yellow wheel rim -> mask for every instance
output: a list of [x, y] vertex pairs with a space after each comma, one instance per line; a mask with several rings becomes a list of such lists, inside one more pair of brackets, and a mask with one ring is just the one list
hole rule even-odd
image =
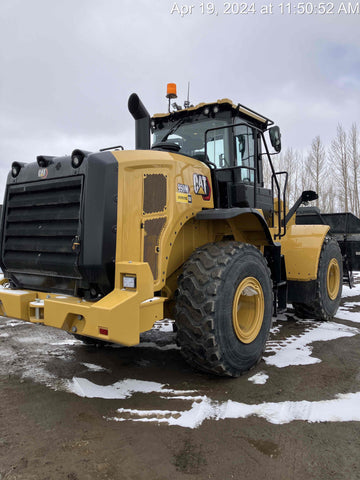
[[328, 295], [331, 300], [335, 300], [338, 294], [340, 286], [340, 268], [338, 262], [334, 257], [330, 262], [328, 266], [327, 273], [327, 291]]
[[252, 277], [247, 277], [239, 284], [234, 297], [232, 315], [233, 325], [237, 338], [244, 343], [250, 343], [255, 340], [260, 331], [262, 325], [264, 314], [264, 296], [262, 288], [258, 280]]

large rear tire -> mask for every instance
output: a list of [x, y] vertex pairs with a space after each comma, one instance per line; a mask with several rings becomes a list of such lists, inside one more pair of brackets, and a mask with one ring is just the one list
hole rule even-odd
[[262, 356], [271, 325], [273, 308], [273, 297], [271, 276], [266, 260], [258, 249], [251, 245], [231, 241], [208, 244], [195, 251], [184, 265], [183, 272], [179, 277], [175, 313], [176, 324], [178, 329], [177, 340], [184, 357], [189, 364], [203, 371], [219, 375], [236, 377], [242, 374], [258, 363]]
[[318, 268], [315, 298], [310, 304], [298, 303], [294, 303], [295, 314], [301, 318], [308, 318], [325, 321], [329, 320], [334, 317], [338, 309], [340, 303], [342, 291], [343, 271], [342, 254], [339, 246], [336, 240], [330, 237], [326, 237], [322, 247]]

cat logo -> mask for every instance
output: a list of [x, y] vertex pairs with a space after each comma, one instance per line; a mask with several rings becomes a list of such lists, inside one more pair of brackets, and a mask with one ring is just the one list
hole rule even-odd
[[200, 174], [196, 174], [194, 173], [193, 175], [194, 193], [198, 195], [202, 195], [204, 200], [209, 200], [210, 198], [210, 187], [209, 182], [206, 176]]
[[40, 168], [38, 171], [38, 177], [44, 179], [46, 179], [48, 175], [48, 169], [46, 168]]

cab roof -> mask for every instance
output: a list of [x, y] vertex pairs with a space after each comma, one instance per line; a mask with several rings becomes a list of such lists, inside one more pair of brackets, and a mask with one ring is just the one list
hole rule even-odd
[[249, 108], [239, 104], [234, 104], [230, 99], [224, 98], [226, 99], [220, 99], [215, 102], [205, 103], [200, 103], [197, 105], [166, 113], [161, 113], [155, 114], [151, 117], [156, 121], [158, 119], [166, 120], [167, 119], [175, 119], [180, 118], [187, 114], [199, 113], [207, 108], [212, 109], [217, 105], [220, 111], [232, 111], [234, 116], [237, 116], [249, 119], [250, 121], [258, 123], [261, 128], [265, 129], [274, 123], [273, 121]]

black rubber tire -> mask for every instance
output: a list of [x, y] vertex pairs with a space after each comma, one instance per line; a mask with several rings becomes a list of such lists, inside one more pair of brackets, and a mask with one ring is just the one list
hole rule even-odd
[[[273, 308], [273, 294], [271, 276], [265, 258], [257, 248], [251, 245], [229, 241], [208, 244], [196, 250], [184, 265], [183, 272], [179, 277], [175, 311], [175, 319], [178, 330], [177, 341], [185, 360], [192, 366], [206, 372], [223, 376], [237, 377], [246, 372], [260, 361], [271, 327]], [[238, 287], [245, 278], [255, 278], [260, 284], [264, 300], [264, 312], [260, 330], [252, 343], [244, 343], [238, 339], [233, 326], [232, 313], [234, 298]]]
[[[293, 303], [296, 315], [300, 318], [304, 318], [327, 321], [334, 317], [338, 309], [341, 300], [343, 276], [343, 264], [341, 251], [337, 241], [330, 237], [326, 237], [323, 244], [320, 256], [317, 275], [315, 299], [310, 304], [297, 303]], [[332, 299], [328, 296], [327, 277], [327, 273], [330, 262], [334, 259], [336, 260], [339, 266], [340, 284], [336, 298]]]

